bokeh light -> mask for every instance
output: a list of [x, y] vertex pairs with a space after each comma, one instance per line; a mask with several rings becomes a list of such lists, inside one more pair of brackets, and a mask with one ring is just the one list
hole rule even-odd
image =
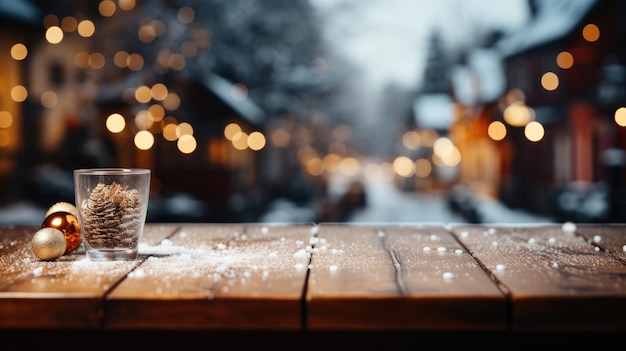
[[622, 127], [626, 127], [626, 107], [621, 107], [616, 110], [614, 115], [614, 119], [617, 124]]
[[141, 150], [149, 150], [154, 144], [154, 138], [153, 134], [148, 131], [144, 130], [143, 130], [136, 133], [134, 139], [134, 143], [137, 148]]
[[15, 60], [19, 61], [23, 60], [27, 57], [28, 53], [28, 49], [27, 48], [24, 44], [20, 43], [17, 43], [12, 46], [10, 51], [11, 57]]
[[540, 141], [544, 136], [544, 129], [542, 125], [538, 122], [536, 121], [532, 121], [525, 126], [524, 130], [524, 134], [529, 141], [535, 142]]
[[499, 121], [494, 121], [489, 124], [488, 129], [488, 134], [491, 139], [498, 141], [504, 139], [507, 133], [506, 127], [505, 124]]
[[105, 125], [106, 125], [107, 130], [111, 132], [112, 133], [118, 133], [125, 129], [125, 125], [126, 123], [124, 118], [121, 114], [117, 113], [113, 113], [107, 117]]

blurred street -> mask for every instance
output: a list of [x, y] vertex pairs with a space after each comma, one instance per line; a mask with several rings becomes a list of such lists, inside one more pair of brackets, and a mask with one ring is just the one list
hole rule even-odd
[[[394, 187], [392, 182], [386, 181], [365, 182], [367, 201], [365, 208], [355, 210], [347, 221], [352, 223], [379, 222], [420, 222], [455, 223], [464, 223], [468, 220], [451, 209], [443, 196], [435, 194], [423, 193], [404, 193]], [[482, 198], [476, 200], [476, 209], [482, 223], [543, 223], [554, 222], [552, 219], [527, 213], [523, 211], [510, 209], [493, 199]]]

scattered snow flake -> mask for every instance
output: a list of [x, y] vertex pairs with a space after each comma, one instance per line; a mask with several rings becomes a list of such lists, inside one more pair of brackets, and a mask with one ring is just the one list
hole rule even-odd
[[577, 228], [576, 224], [575, 224], [572, 222], [566, 222], [562, 224], [562, 231], [567, 232], [575, 232]]

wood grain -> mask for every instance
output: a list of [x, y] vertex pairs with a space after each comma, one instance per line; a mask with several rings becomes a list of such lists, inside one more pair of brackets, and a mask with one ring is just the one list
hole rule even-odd
[[313, 255], [307, 298], [307, 326], [311, 329], [423, 329], [432, 330], [465, 329], [472, 330], [481, 329], [506, 330], [506, 303], [503, 295], [485, 272], [442, 226], [428, 225], [424, 226], [416, 225], [356, 226], [321, 223], [318, 235], [321, 241]]
[[561, 225], [523, 226], [456, 226], [453, 231], [472, 254], [506, 290], [511, 303], [511, 330], [518, 331], [553, 330], [626, 330], [626, 266], [609, 253], [599, 250], [575, 232], [565, 231]]
[[113, 291], [107, 298], [108, 316], [106, 324], [108, 328], [211, 328], [236, 329], [243, 328], [266, 329], [301, 329], [301, 300], [309, 259], [308, 255], [303, 251], [308, 243], [313, 225], [217, 225], [184, 225], [169, 238], [164, 251], [171, 254], [150, 257]]
[[[69, 254], [61, 257], [54, 261], [40, 261], [31, 251], [30, 240], [38, 227], [25, 227], [15, 228], [2, 228], [2, 237], [12, 238], [8, 246], [3, 239], [2, 255], [0, 259], [0, 327], [17, 328], [100, 328], [105, 313], [103, 304], [104, 296], [130, 272], [141, 263], [141, 258], [134, 261], [100, 262], [91, 262], [86, 258], [83, 245]], [[146, 227], [145, 234], [146, 239], [163, 235], [162, 227]]]

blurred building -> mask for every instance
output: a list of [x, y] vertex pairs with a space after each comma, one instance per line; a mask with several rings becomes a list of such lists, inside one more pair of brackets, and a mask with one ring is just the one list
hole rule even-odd
[[[499, 98], [463, 100], [459, 85], [456, 91], [461, 113], [451, 129], [464, 153], [460, 183], [473, 184], [497, 197], [507, 205], [553, 216], [558, 219], [584, 222], [626, 220], [624, 158], [626, 147], [626, 129], [623, 115], [626, 104], [626, 26], [623, 19], [626, 14], [624, 2], [609, 0], [552, 1], [530, 0], [533, 18], [518, 31], [499, 40], [493, 47], [501, 59], [505, 85]], [[473, 71], [477, 86], [487, 83]], [[495, 65], [492, 74], [498, 74], [499, 70]]]
[[0, 1], [0, 157], [0, 193], [6, 194], [5, 199], [15, 200], [18, 195], [11, 189], [13, 185], [12, 181], [14, 173], [21, 163], [26, 163], [30, 161], [16, 157], [22, 148], [33, 148], [23, 141], [22, 134], [30, 132], [33, 127], [30, 120], [23, 118], [23, 102], [27, 98], [28, 72], [24, 61], [28, 55], [28, 44], [33, 42], [35, 35], [39, 33], [38, 29], [41, 19], [41, 14], [38, 8], [27, 0], [17, 0], [13, 1]]

